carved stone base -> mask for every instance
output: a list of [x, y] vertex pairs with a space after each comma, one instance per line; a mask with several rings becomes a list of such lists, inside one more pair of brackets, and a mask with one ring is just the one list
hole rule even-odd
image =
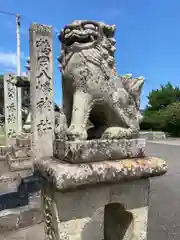
[[23, 170], [30, 169], [31, 169], [33, 165], [33, 162], [31, 157], [16, 157], [12, 156], [9, 152], [7, 155], [7, 157], [8, 165], [11, 171]]
[[32, 168], [32, 160], [31, 141], [31, 137], [32, 137], [30, 133], [29, 134], [25, 133], [22, 133], [16, 136], [14, 144], [11, 147], [11, 153], [10, 151], [7, 155], [8, 164], [11, 170], [17, 170], [28, 169]]
[[83, 240], [99, 240], [103, 239], [114, 240], [118, 239], [127, 240], [147, 240], [148, 208], [149, 186], [149, 179], [142, 180], [126, 183], [98, 186], [82, 189], [76, 189], [76, 191], [60, 192], [50, 187], [44, 186], [43, 193], [44, 207], [44, 220], [47, 240], [53, 239], [60, 240], [72, 239]]
[[[149, 184], [149, 179], [140, 180], [141, 177], [146, 178], [157, 175], [160, 175], [166, 172], [167, 167], [164, 161], [159, 158], [149, 158], [132, 160], [128, 159], [119, 161], [110, 161], [85, 164], [68, 164], [54, 160], [43, 160], [35, 165], [35, 169], [47, 180], [43, 184], [43, 189], [42, 194], [44, 205], [44, 220], [47, 240], [54, 239], [58, 240], [73, 239], [83, 240], [116, 239], [131, 240], [129, 239], [140, 240], [146, 240], [148, 208]], [[124, 180], [130, 180], [127, 182]]]
[[145, 157], [145, 153], [146, 141], [145, 139], [133, 139], [129, 140], [125, 139], [120, 139], [122, 140], [100, 140], [78, 141], [69, 141], [63, 142], [59, 140], [56, 141], [56, 149], [55, 156], [61, 160], [66, 161], [72, 163], [77, 163], [98, 161], [111, 160], [116, 160], [128, 158], [137, 158], [137, 157], [141, 158]]
[[43, 159], [35, 163], [34, 167], [36, 174], [40, 174], [45, 180], [43, 183], [42, 195], [44, 207], [44, 220], [47, 240], [55, 239], [58, 240], [75, 239], [82, 240], [98, 240], [103, 239], [114, 240], [118, 239], [127, 240], [146, 240], [148, 208], [149, 184], [149, 177], [163, 175], [167, 169], [166, 163], [161, 159], [153, 157], [148, 157], [143, 159], [129, 159], [114, 161], [95, 162], [80, 164], [71, 164], [60, 161], [57, 159]]

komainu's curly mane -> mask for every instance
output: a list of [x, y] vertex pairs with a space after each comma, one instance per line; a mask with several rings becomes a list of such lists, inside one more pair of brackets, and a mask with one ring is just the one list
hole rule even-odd
[[[115, 31], [116, 29], [115, 25], [111, 26], [103, 23], [102, 22], [96, 23], [89, 21], [87, 21], [87, 25], [91, 26], [91, 24], [95, 24], [97, 27], [97, 29], [95, 29], [96, 35], [97, 33], [97, 38], [94, 43], [92, 47], [88, 47], [88, 43], [87, 46], [83, 49], [79, 49], [81, 50], [81, 55], [85, 57], [87, 61], [90, 61], [99, 66], [103, 64], [103, 60], [107, 62], [109, 67], [110, 68], [116, 73], [114, 54], [116, 48], [115, 46], [116, 42], [114, 38]], [[67, 26], [65, 30], [63, 29], [59, 37], [62, 42], [61, 55], [60, 60], [59, 58], [60, 64], [60, 68], [63, 74], [63, 71], [65, 67], [66, 67], [73, 54], [74, 54], [78, 51], [76, 50], [68, 47], [65, 43], [65, 39], [66, 35], [65, 31], [67, 30], [68, 26]], [[90, 39], [94, 36], [90, 35], [92, 34], [91, 28], [87, 28], [83, 30], [90, 36], [89, 40]], [[77, 21], [74, 21], [71, 26], [72, 28], [72, 25], [77, 26], [81, 22]], [[78, 30], [74, 29], [73, 29], [69, 31], [74, 31], [76, 35], [78, 34]], [[89, 42], [90, 46], [92, 42]], [[82, 29], [81, 32], [83, 31]]]

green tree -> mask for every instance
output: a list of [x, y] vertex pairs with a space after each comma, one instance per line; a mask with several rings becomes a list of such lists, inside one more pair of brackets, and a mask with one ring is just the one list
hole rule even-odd
[[173, 104], [178, 103], [179, 105], [180, 99], [180, 88], [178, 87], [174, 87], [169, 81], [165, 86], [161, 85], [160, 89], [154, 90], [153, 91], [149, 93], [148, 100], [148, 104], [144, 112], [144, 118], [142, 123], [141, 124], [141, 130], [161, 130], [166, 131], [170, 133], [172, 133], [172, 131], [177, 132], [175, 129], [178, 127], [177, 120], [174, 120], [173, 125], [169, 124], [173, 114], [175, 114], [175, 119], [178, 119], [177, 110], [177, 106]]
[[161, 85], [160, 89], [154, 90], [151, 91], [148, 97], [148, 105], [147, 109], [149, 110], [156, 111], [162, 109], [164, 109], [169, 105], [175, 102], [180, 101], [180, 88], [178, 87], [173, 87], [173, 86], [169, 81], [165, 86]]
[[171, 136], [176, 137], [180, 137], [180, 102], [175, 102], [167, 107], [161, 114], [161, 118], [163, 119], [163, 124], [162, 129], [166, 132], [168, 132]]

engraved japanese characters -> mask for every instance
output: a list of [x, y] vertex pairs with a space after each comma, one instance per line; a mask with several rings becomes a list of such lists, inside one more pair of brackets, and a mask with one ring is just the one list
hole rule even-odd
[[[114, 36], [116, 27], [108, 25], [101, 22], [85, 21], [75, 21], [71, 24], [66, 26], [61, 31], [59, 38], [62, 44], [60, 63], [60, 67], [62, 74], [63, 104], [63, 111], [65, 115], [67, 125], [66, 134], [69, 140], [82, 140], [98, 138], [107, 139], [111, 139], [134, 138], [138, 137], [139, 131], [139, 125], [142, 119], [139, 107], [139, 98], [144, 81], [143, 77], [132, 79], [131, 75], [122, 76], [120, 80], [116, 71], [114, 53], [116, 49]], [[87, 131], [87, 123], [88, 119], [92, 122], [94, 127]], [[65, 126], [59, 128], [60, 133]]]
[[12, 74], [8, 73], [4, 75], [4, 91], [5, 113], [5, 119], [6, 137], [6, 141], [8, 145], [8, 140], [16, 133], [17, 123], [16, 121], [17, 117], [17, 110], [16, 91], [16, 86], [11, 83], [16, 76]]
[[[41, 114], [46, 107], [48, 111], [51, 111], [52, 105], [52, 101], [48, 97], [51, 93], [52, 90], [50, 81], [52, 81], [52, 77], [49, 74], [49, 64], [51, 48], [49, 43], [49, 39], [46, 37], [41, 37], [36, 40], [36, 48], [38, 55], [37, 62], [38, 60], [37, 66], [38, 64], [38, 72], [36, 78], [37, 79], [36, 90], [41, 92], [41, 94], [39, 94], [39, 99], [37, 102], [36, 108], [37, 108]], [[52, 129], [51, 119], [49, 119], [46, 115], [45, 119], [41, 119], [37, 126], [38, 133], [42, 136], [44, 132]]]
[[33, 148], [35, 152], [39, 152], [40, 155], [51, 156], [53, 151], [54, 129], [54, 115], [53, 92], [53, 67], [52, 44], [52, 28], [49, 26], [37, 24], [32, 24], [30, 31], [30, 88], [31, 108], [32, 126], [32, 130], [34, 134]]

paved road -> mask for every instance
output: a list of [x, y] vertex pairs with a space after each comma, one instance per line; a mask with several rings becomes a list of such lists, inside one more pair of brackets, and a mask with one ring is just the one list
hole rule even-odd
[[148, 147], [147, 151], [149, 155], [160, 157], [166, 160], [169, 166], [167, 174], [161, 177], [153, 178], [151, 181], [151, 189], [149, 215], [148, 240], [180, 240], [180, 140], [175, 140], [174, 145], [173, 145], [173, 140], [166, 140], [159, 144], [157, 142], [153, 143], [148, 143]]
[[[156, 142], [152, 143], [148, 143], [147, 152], [150, 155], [160, 157], [166, 160], [169, 165], [169, 169], [167, 174], [164, 176], [151, 179], [151, 192], [149, 204], [150, 204], [149, 213], [148, 240], [180, 240], [180, 139], [176, 140], [168, 140], [162, 141], [162, 145]], [[37, 225], [20, 231], [16, 233], [12, 233], [8, 236], [1, 239], [12, 240], [23, 240], [32, 239], [43, 240], [44, 238], [42, 225]]]

